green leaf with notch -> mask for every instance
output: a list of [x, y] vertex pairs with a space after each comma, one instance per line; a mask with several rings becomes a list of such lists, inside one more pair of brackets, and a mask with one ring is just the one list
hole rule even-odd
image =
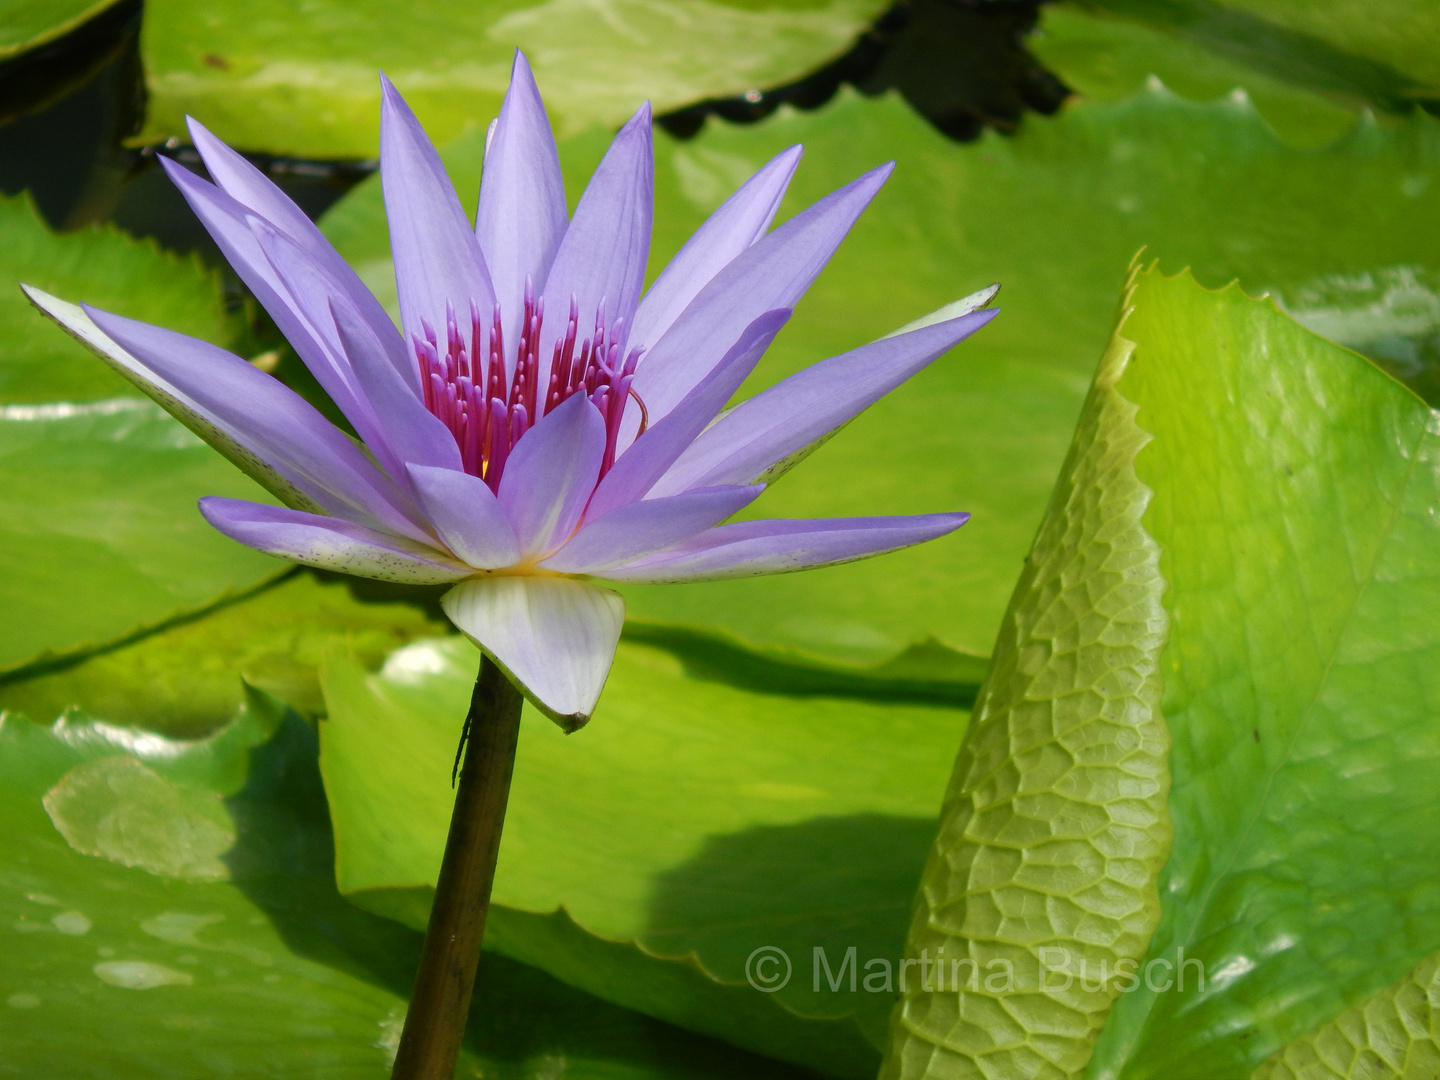
[[254, 595], [148, 635], [133, 643], [49, 669], [0, 679], [0, 708], [33, 716], [58, 716], [70, 708], [175, 738], [201, 738], [229, 721], [244, 699], [237, 673], [251, 686], [265, 690], [309, 718], [325, 711], [318, 673], [324, 658], [338, 648], [369, 669], [379, 668], [388, 654], [413, 639], [445, 632], [449, 624], [409, 604], [361, 602], [340, 582], [323, 583], [310, 573], [299, 571]]
[[1398, 113], [1440, 100], [1440, 13], [1426, 0], [1381, 0], [1361, 6], [1340, 0], [1091, 0], [1090, 6], [1144, 23], [1263, 75], [1348, 102]]

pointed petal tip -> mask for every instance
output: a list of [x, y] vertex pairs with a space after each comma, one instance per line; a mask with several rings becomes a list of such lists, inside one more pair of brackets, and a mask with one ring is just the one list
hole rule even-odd
[[163, 155], [157, 155], [161, 167], [170, 181], [178, 187], [182, 187], [188, 181], [200, 183], [208, 183], [204, 179], [176, 160]]
[[651, 128], [652, 118], [652, 109], [650, 101], [646, 100], [622, 127], [615, 137], [617, 141], [628, 134], [638, 129], [648, 134]]
[[380, 70], [379, 75], [382, 92], [382, 119], [387, 110], [399, 109], [408, 112], [409, 108], [399, 90], [384, 72]]
[[[190, 134], [193, 142], [203, 155], [205, 151], [204, 143], [218, 144], [229, 147], [196, 118], [187, 113], [184, 118], [187, 130]], [[161, 160], [166, 160], [162, 155]]]

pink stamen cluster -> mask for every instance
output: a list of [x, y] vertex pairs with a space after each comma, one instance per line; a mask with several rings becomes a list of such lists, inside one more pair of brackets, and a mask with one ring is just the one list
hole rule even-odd
[[452, 305], [446, 304], [446, 346], [443, 354], [435, 330], [423, 321], [424, 337], [413, 337], [426, 408], [449, 428], [460, 449], [464, 468], [497, 491], [510, 450], [536, 421], [577, 392], [586, 394], [604, 419], [607, 437], [601, 476], [613, 465], [627, 398], [634, 397], [642, 412], [640, 434], [647, 422], [643, 403], [630, 387], [643, 348], [636, 346], [622, 359], [624, 318], [607, 329], [601, 302], [592, 336], [578, 339], [578, 303], [572, 294], [566, 333], [555, 343], [541, 399], [539, 343], [544, 316], [544, 297], [537, 299], [527, 278], [524, 295], [524, 310], [513, 373], [507, 381], [500, 304], [495, 304], [487, 336], [477, 303], [471, 300], [469, 341], [462, 334]]

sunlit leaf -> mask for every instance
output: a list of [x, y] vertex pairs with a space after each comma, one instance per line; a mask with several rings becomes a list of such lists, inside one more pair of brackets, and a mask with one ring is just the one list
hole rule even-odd
[[299, 6], [279, 0], [219, 0], [199, 6], [184, 0], [155, 0], [147, 5], [142, 44], [150, 98], [144, 140], [184, 133], [184, 115], [193, 115], [238, 147], [310, 157], [373, 157], [377, 150], [379, 91], [377, 69], [383, 69], [402, 91], [437, 140], [449, 140], [468, 128], [483, 130], [499, 109], [515, 47], [525, 49], [544, 87], [551, 117], [570, 133], [596, 122], [618, 126], [647, 98], [661, 112], [708, 97], [789, 81], [844, 52], [884, 4], [883, 0], [491, 0], [467, 3], [450, 0], [403, 8], [378, 0], [323, 0]]
[[1164, 1077], [1245, 1073], [1282, 1045], [1396, 980], [1440, 945], [1440, 902], [1432, 873], [1440, 830], [1440, 629], [1440, 423], [1432, 410], [1364, 361], [1306, 332], [1269, 306], [1232, 289], [1209, 296], [1185, 279], [1143, 278], [1122, 334], [1136, 343], [1134, 362], [1116, 389], [1139, 407], [1137, 422], [1155, 438], [1135, 462], [1140, 478], [1156, 492], [1144, 524], [1160, 545], [1173, 631], [1165, 652], [1163, 713], [1173, 737], [1171, 809], [1177, 836], [1161, 885], [1165, 911], [1148, 956], [1173, 962], [1181, 948], [1208, 973], [1203, 992], [1165, 993], [1144, 986], [1121, 998], [1096, 1052], [1090, 1076]]
[[[1171, 828], [1166, 803], [1169, 737], [1158, 711], [1162, 680], [1160, 658], [1169, 623], [1161, 603], [1160, 548], [1140, 525], [1151, 494], [1136, 476], [1134, 457], [1150, 438], [1136, 423], [1136, 408], [1114, 390], [1131, 357], [1127, 343], [1117, 342], [1102, 360], [1061, 477], [1001, 630], [994, 661], [954, 771], [907, 940], [907, 955], [932, 964], [926, 980], [911, 983], [895, 1018], [894, 1038], [882, 1077], [1058, 1078], [1076, 1076], [1084, 1066], [1117, 992], [1113, 982], [1093, 975], [1141, 959], [1161, 915], [1157, 878], [1170, 848]], [[1073, 980], [1083, 963], [1092, 968], [1090, 986]]]

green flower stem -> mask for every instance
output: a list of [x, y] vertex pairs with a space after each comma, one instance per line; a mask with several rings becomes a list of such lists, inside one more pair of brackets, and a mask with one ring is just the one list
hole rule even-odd
[[451, 1080], [464, 1034], [488, 910], [515, 757], [523, 699], [520, 692], [488, 656], [483, 658], [472, 696], [467, 723], [469, 733], [448, 836], [416, 979], [391, 1080]]

